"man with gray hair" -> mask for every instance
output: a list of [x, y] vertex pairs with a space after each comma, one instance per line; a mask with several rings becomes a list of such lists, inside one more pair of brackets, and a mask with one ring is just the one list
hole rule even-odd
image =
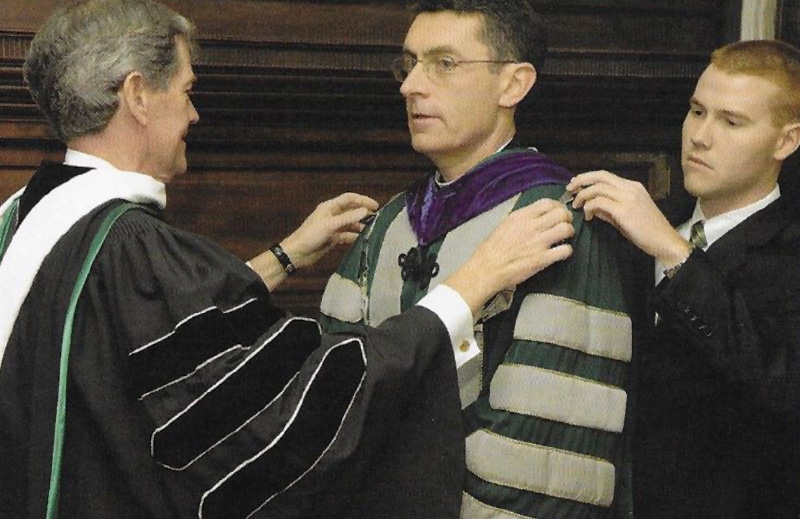
[[[189, 127], [200, 119], [190, 96], [195, 77], [191, 66], [194, 28], [188, 20], [152, 0], [82, 0], [60, 7], [35, 37], [25, 63], [25, 76], [35, 100], [68, 150], [63, 164], [44, 164], [24, 189], [0, 208], [0, 517], [124, 518], [374, 517], [372, 503], [385, 497], [364, 492], [378, 470], [391, 472], [408, 452], [436, 467], [459, 458], [458, 448], [435, 453], [455, 432], [447, 428], [458, 410], [454, 345], [472, 339], [472, 316], [493, 294], [570, 255], [571, 247], [559, 243], [572, 235], [571, 214], [555, 202], [540, 204], [507, 220], [439, 290], [397, 318], [346, 335], [322, 336], [315, 320], [285, 317], [270, 301], [270, 291], [296, 269], [310, 265], [336, 244], [352, 242], [363, 226], [358, 222], [378, 207], [372, 199], [351, 193], [320, 204], [295, 233], [246, 264], [203, 238], [167, 225], [159, 216], [166, 202], [165, 184], [187, 170], [185, 140]], [[399, 437], [394, 443], [406, 448], [386, 454], [387, 438], [416, 398], [435, 410], [435, 421], [417, 413], [432, 442], [416, 446]], [[450, 492], [460, 485], [459, 471], [428, 471], [400, 492], [397, 511], [404, 517], [404, 502]], [[423, 374], [451, 381], [448, 389], [435, 395], [416, 393]], [[456, 517], [459, 511], [431, 504], [425, 518]]]

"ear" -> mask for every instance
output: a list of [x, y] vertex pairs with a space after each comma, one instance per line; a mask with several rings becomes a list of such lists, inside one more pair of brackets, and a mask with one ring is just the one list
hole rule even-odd
[[504, 87], [499, 101], [499, 105], [504, 108], [515, 108], [529, 92], [537, 80], [537, 72], [531, 63], [524, 62], [507, 65], [504, 72], [505, 76]]
[[119, 92], [120, 102], [121, 108], [125, 108], [141, 125], [147, 125], [148, 116], [149, 92], [146, 86], [144, 78], [140, 72], [134, 71], [127, 75]]
[[782, 161], [786, 159], [796, 151], [800, 145], [800, 122], [787, 123], [783, 128], [782, 133], [776, 145], [775, 153], [773, 155], [776, 160]]

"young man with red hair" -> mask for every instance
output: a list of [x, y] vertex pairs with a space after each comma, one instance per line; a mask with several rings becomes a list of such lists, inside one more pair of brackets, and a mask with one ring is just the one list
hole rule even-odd
[[686, 190], [698, 200], [674, 219], [681, 224], [674, 230], [640, 184], [601, 171], [578, 175], [567, 188], [576, 192], [574, 207], [583, 208], [588, 220], [596, 217], [614, 224], [640, 249], [656, 259], [653, 334], [635, 350], [639, 376], [637, 397], [634, 460], [634, 507], [638, 517], [797, 518], [800, 513], [800, 285], [800, 220], [777, 184], [782, 164], [800, 145], [800, 50], [779, 41], [736, 42], [717, 50], [697, 83], [683, 127], [682, 162]]

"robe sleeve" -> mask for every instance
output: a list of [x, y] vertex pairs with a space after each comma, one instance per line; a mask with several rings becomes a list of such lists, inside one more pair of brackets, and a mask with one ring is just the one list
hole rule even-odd
[[[306, 318], [287, 318], [270, 304], [268, 290], [246, 265], [211, 243], [134, 211], [119, 220], [101, 255], [92, 287], [87, 287], [88, 308], [97, 315], [97, 338], [115, 345], [130, 394], [140, 407], [150, 455], [170, 481], [177, 482], [181, 495], [189, 494], [199, 518], [244, 518], [258, 512], [268, 517], [307, 517], [315, 513], [335, 515], [360, 488], [374, 458], [379, 454], [390, 432], [397, 429], [402, 413], [431, 363], [452, 360], [447, 329], [432, 311], [418, 307], [373, 329], [363, 327], [345, 335], [321, 335], [317, 322]], [[322, 502], [328, 509], [317, 510]]]

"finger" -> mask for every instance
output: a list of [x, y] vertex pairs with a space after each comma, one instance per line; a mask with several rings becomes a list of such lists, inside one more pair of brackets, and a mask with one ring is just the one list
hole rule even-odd
[[613, 197], [614, 190], [609, 188], [608, 184], [596, 183], [582, 188], [578, 191], [576, 193], [573, 200], [573, 207], [576, 209], [581, 209], [587, 201], [601, 197]]
[[619, 228], [619, 224], [617, 216], [617, 211], [619, 204], [607, 198], [596, 198], [587, 202], [583, 207], [586, 221], [591, 221], [595, 216], [617, 228]]
[[535, 207], [543, 213], [551, 212], [553, 211], [560, 212], [566, 214], [571, 213], [564, 206], [561, 202], [548, 198], [545, 198], [535, 201], [531, 206]]
[[588, 186], [607, 179], [616, 175], [605, 170], [596, 170], [592, 171], [586, 172], [573, 176], [567, 186], [567, 190], [574, 192]]
[[535, 218], [541, 216], [546, 213], [553, 210], [562, 210], [568, 212], [563, 205], [556, 201], [548, 198], [544, 198], [538, 200], [531, 204], [516, 211], [511, 214], [521, 213], [517, 216], [520, 218]]
[[559, 222], [571, 222], [573, 219], [573, 214], [563, 203], [548, 199], [544, 199], [538, 201], [530, 206], [531, 210], [522, 213], [517, 216], [522, 225], [533, 225], [540, 224], [546, 227], [552, 226]]
[[346, 192], [328, 201], [338, 210], [335, 212], [340, 212], [351, 209], [363, 207], [371, 211], [376, 211], [379, 206], [378, 202], [370, 197], [350, 192]]
[[333, 230], [341, 230], [349, 228], [355, 229], [360, 225], [359, 231], [364, 227], [360, 222], [372, 213], [367, 207], [357, 207], [357, 208], [347, 210], [330, 218], [329, 224]]
[[558, 204], [555, 208], [551, 209], [534, 220], [525, 223], [540, 230], [548, 229], [562, 223], [569, 225], [571, 224], [574, 218], [572, 212], [567, 209], [562, 204]]
[[569, 223], [561, 222], [556, 225], [541, 232], [540, 237], [541, 242], [546, 248], [550, 248], [560, 243], [571, 239], [575, 235], [574, 227]]
[[572, 234], [572, 214], [561, 206], [558, 210], [552, 210], [538, 217], [519, 220], [509, 220], [503, 224], [503, 229], [497, 236], [501, 240], [510, 233], [512, 238], [517, 242], [535, 246], [539, 243], [543, 243], [548, 247]]
[[353, 232], [342, 232], [337, 234], [336, 241], [336, 245], [349, 245], [353, 243], [358, 239], [359, 233]]
[[569, 244], [561, 244], [556, 246], [549, 249], [543, 256], [547, 266], [551, 265], [554, 263], [568, 259], [573, 253], [573, 247]]
[[572, 177], [566, 186], [566, 190], [574, 193], [582, 188], [587, 185], [589, 185], [592, 183], [590, 180], [592, 174], [597, 172], [585, 172]]
[[344, 193], [319, 204], [311, 215], [328, 217], [333, 216], [337, 216], [349, 210], [365, 206], [363, 202], [368, 202], [369, 198], [364, 196], [367, 200], [363, 200], [361, 195], [350, 193]]
[[547, 268], [558, 261], [563, 261], [572, 255], [572, 247], [568, 244], [562, 244], [555, 247], [542, 251], [538, 251], [535, 255], [520, 259], [517, 268], [517, 274], [514, 283], [518, 283]]
[[607, 190], [607, 192], [616, 193], [628, 190], [632, 181], [621, 177], [605, 170], [590, 172], [576, 176], [568, 187], [575, 193], [577, 198], [579, 194], [584, 192], [593, 188], [602, 188]]
[[337, 231], [342, 232], [346, 232], [360, 234], [366, 226], [366, 225], [361, 222], [357, 222], [357, 223], [344, 226]]

